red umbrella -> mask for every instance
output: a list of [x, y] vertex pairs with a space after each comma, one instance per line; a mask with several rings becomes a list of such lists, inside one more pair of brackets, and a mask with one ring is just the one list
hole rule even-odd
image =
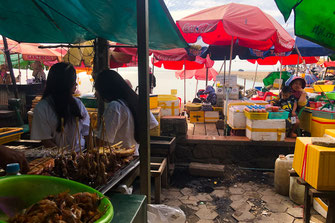
[[[190, 70], [186, 72], [184, 71], [186, 70], [176, 71], [175, 74], [176, 78], [183, 80], [184, 78], [188, 79], [192, 79], [193, 77], [197, 80], [206, 80], [206, 79], [207, 68], [200, 68], [202, 69]], [[216, 80], [216, 75], [217, 77], [218, 73], [215, 69], [211, 67], [212, 68], [208, 68], [208, 78], [207, 80]]]
[[[256, 62], [260, 65], [274, 65], [278, 63], [279, 62], [283, 65], [294, 65], [303, 63], [303, 59], [305, 62], [305, 64], [310, 64], [317, 63], [318, 61], [318, 57], [302, 57], [302, 59], [296, 54], [292, 54], [288, 56], [279, 57], [281, 56], [275, 56], [265, 57], [264, 59], [258, 58], [260, 59], [248, 59], [247, 61], [252, 63], [255, 64]], [[298, 63], [298, 59], [299, 57], [299, 61]]]
[[294, 45], [294, 40], [278, 22], [269, 15], [260, 10], [258, 7], [241, 4], [231, 3], [225, 5], [214, 7], [200, 11], [177, 21], [177, 25], [186, 41], [189, 43], [195, 43], [197, 39], [200, 35], [204, 42], [211, 45], [231, 45], [232, 38], [234, 42], [238, 39], [238, 44], [245, 47], [262, 50], [269, 50], [273, 45], [276, 52], [284, 52], [291, 51]]
[[191, 70], [200, 69], [204, 67], [210, 68], [214, 65], [214, 61], [211, 60], [208, 55], [205, 59], [199, 56], [198, 56], [191, 58], [189, 56], [184, 48], [180, 48], [176, 49], [157, 51], [153, 51], [153, 56], [154, 56], [152, 61], [155, 67], [162, 67], [162, 66], [166, 69], [176, 70], [180, 70], [184, 69], [187, 70]]
[[[281, 27], [279, 23], [269, 15], [261, 11], [258, 7], [247, 5], [232, 3], [221, 6], [214, 7], [200, 11], [177, 21], [177, 25], [186, 41], [189, 43], [195, 43], [198, 37], [200, 36], [204, 42], [212, 46], [219, 45], [230, 45], [230, 54], [229, 77], [231, 73], [231, 62], [234, 42], [237, 42], [241, 46], [264, 51], [274, 47], [275, 52], [284, 52], [291, 51], [294, 46], [294, 39], [289, 35], [285, 29]], [[228, 98], [228, 88], [226, 88], [226, 98]], [[228, 106], [225, 106], [226, 114]], [[225, 124], [227, 120], [225, 116]]]
[[[54, 61], [66, 54], [66, 50], [60, 51], [55, 49], [51, 49], [45, 48], [43, 49], [39, 48], [40, 44], [34, 43], [19, 43], [13, 40], [11, 40], [7, 39], [10, 52], [11, 53], [17, 53], [22, 54], [22, 56], [24, 60], [33, 61]], [[3, 40], [0, 40], [0, 45], [4, 46], [3, 45]]]

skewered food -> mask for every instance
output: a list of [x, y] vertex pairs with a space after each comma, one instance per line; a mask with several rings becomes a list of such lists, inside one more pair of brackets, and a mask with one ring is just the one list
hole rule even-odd
[[19, 214], [14, 217], [9, 219], [9, 223], [28, 223], [43, 222], [47, 222], [54, 223], [52, 222], [63, 223], [67, 222], [70, 223], [77, 223], [88, 222], [86, 223], [94, 222], [100, 218], [104, 214], [98, 210], [101, 199], [97, 194], [87, 192], [77, 193], [72, 195], [67, 192], [64, 192], [57, 195], [51, 195], [47, 197], [26, 209], [24, 211], [22, 214]]

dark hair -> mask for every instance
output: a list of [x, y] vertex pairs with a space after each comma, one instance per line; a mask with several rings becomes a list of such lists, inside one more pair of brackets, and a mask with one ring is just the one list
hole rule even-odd
[[95, 83], [95, 88], [101, 98], [108, 101], [121, 100], [125, 103], [130, 110], [133, 116], [135, 125], [134, 137], [137, 143], [140, 139], [139, 134], [140, 134], [139, 130], [138, 103], [138, 96], [129, 86], [126, 82], [120, 75], [120, 74], [113, 70], [104, 70], [98, 74]]
[[[74, 120], [75, 117], [83, 118], [79, 107], [77, 103], [72, 94], [73, 94], [72, 90], [76, 83], [76, 72], [73, 66], [69, 63], [62, 62], [53, 65], [50, 69], [48, 75], [46, 83], [46, 87], [43, 95], [43, 99], [46, 99], [50, 105], [54, 110], [58, 119], [57, 131], [60, 132], [61, 130], [61, 118], [64, 118], [64, 126], [68, 123]], [[48, 100], [50, 96], [52, 100]]]
[[283, 93], [288, 93], [292, 92], [292, 90], [290, 86], [283, 86], [282, 90], [280, 91]]

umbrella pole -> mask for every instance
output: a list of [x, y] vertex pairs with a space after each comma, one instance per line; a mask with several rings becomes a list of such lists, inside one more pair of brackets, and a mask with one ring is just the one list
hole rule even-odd
[[198, 84], [198, 80], [197, 78], [196, 86], [195, 95], [195, 99], [197, 96]]
[[[280, 80], [281, 80], [282, 76], [282, 59], [283, 59], [281, 55], [280, 68]], [[280, 81], [279, 82], [279, 91], [281, 88], [282, 82]]]
[[225, 85], [226, 71], [226, 57], [224, 57], [224, 85]]
[[230, 59], [228, 75], [229, 84], [225, 84], [226, 96], [225, 105], [225, 109], [224, 124], [225, 134], [223, 135], [227, 136], [228, 134], [227, 120], [228, 110], [229, 94], [229, 87], [228, 85], [230, 84], [231, 69], [232, 61], [232, 56], [233, 48], [234, 38], [232, 35], [232, 38], [230, 48]]
[[17, 53], [18, 57], [18, 62], [19, 76], [19, 83], [21, 83], [21, 76], [20, 63], [20, 55], [18, 54]]
[[186, 62], [184, 59], [184, 106], [186, 103]]
[[207, 87], [208, 83], [208, 67], [206, 67], [206, 84], [205, 89]]
[[257, 75], [258, 67], [258, 63], [256, 60], [256, 67], [254, 79], [252, 89], [254, 89]]

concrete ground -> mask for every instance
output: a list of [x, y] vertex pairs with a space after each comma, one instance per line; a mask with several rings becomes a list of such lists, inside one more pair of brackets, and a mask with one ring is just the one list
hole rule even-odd
[[[245, 222], [270, 223], [274, 222], [283, 223], [298, 223], [303, 222], [303, 208], [293, 203], [288, 197], [277, 194], [274, 189], [273, 184], [273, 173], [261, 173], [254, 171], [243, 171], [244, 173], [233, 171], [229, 168], [223, 177], [215, 178], [198, 177], [190, 176], [187, 171], [178, 172], [172, 177], [169, 189], [162, 189], [162, 204], [174, 207], [179, 207], [184, 211], [188, 223], [196, 223]], [[312, 210], [312, 215], [311, 222], [320, 223], [325, 221], [325, 219]]]

